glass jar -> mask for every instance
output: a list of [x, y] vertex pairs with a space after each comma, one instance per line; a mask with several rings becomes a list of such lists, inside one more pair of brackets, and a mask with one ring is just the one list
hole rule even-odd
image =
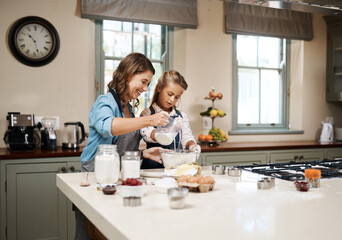
[[126, 151], [124, 155], [122, 156], [121, 161], [121, 178], [122, 180], [126, 180], [128, 178], [136, 178], [140, 177], [140, 161], [139, 152], [137, 151]]
[[306, 182], [310, 182], [309, 183], [312, 188], [316, 188], [320, 187], [321, 171], [322, 170], [316, 169], [305, 169], [305, 178]]
[[101, 189], [101, 186], [112, 185], [118, 181], [120, 170], [120, 159], [119, 154], [118, 154], [116, 145], [109, 145], [104, 144], [106, 145], [98, 145], [98, 149], [96, 154], [95, 157], [95, 178], [99, 188]]

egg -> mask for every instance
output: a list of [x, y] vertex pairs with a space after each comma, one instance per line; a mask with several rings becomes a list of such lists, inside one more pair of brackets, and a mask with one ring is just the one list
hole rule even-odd
[[188, 183], [196, 183], [197, 182], [197, 178], [193, 176], [188, 179]]
[[209, 184], [206, 178], [202, 178], [197, 182], [200, 184]]
[[184, 176], [188, 177], [187, 178], [188, 181], [191, 177], [194, 177], [192, 175], [188, 174]]
[[205, 178], [208, 184], [213, 184], [215, 182], [212, 176], [206, 176]]
[[187, 182], [187, 178], [188, 180], [187, 176], [183, 175], [182, 175], [179, 177], [178, 178], [177, 182]]

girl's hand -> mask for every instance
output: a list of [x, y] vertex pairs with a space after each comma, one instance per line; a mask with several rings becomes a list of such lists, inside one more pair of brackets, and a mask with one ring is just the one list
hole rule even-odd
[[193, 143], [195, 144], [191, 144], [189, 147], [189, 149], [191, 152], [195, 152], [196, 154], [196, 158], [198, 159], [200, 155], [201, 151], [201, 149], [200, 145]]
[[151, 120], [151, 122], [150, 126], [166, 126], [169, 122], [169, 114], [167, 112], [163, 111], [156, 113], [150, 116], [149, 116]]
[[162, 164], [161, 157], [161, 155], [160, 150], [167, 151], [172, 151], [170, 150], [164, 149], [160, 147], [154, 147], [147, 149], [143, 150], [143, 157], [157, 162], [161, 164]]

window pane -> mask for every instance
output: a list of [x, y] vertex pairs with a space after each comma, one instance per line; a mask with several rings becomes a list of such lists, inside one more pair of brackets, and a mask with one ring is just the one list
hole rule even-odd
[[[134, 23], [134, 40], [133, 45], [134, 43], [133, 50], [134, 52], [138, 52], [143, 54], [147, 54], [145, 52], [145, 45], [147, 37], [147, 36], [144, 30], [144, 24], [138, 23]], [[147, 56], [148, 58], [150, 57], [148, 56]]]
[[281, 91], [280, 76], [278, 71], [270, 70], [261, 70], [261, 123], [280, 123], [280, 107], [281, 99], [280, 97]]
[[125, 22], [111, 21], [104, 21], [103, 34], [103, 48], [105, 56], [114, 57], [124, 57], [132, 52], [132, 42], [131, 37], [132, 27], [132, 23]]
[[259, 62], [259, 67], [279, 68], [281, 60], [281, 43], [282, 39], [277, 38], [263, 37], [259, 37], [259, 45], [258, 43], [259, 48], [258, 52]]
[[112, 80], [113, 73], [114, 71], [118, 66], [120, 62], [121, 61], [115, 60], [116, 61], [110, 60], [105, 60], [104, 78], [104, 90], [105, 94], [107, 91], [107, 87], [108, 83]]
[[238, 73], [238, 124], [259, 123], [259, 70], [239, 68]]
[[158, 25], [151, 25], [153, 24], [149, 25], [149, 30], [148, 49], [148, 54], [151, 59], [161, 59], [162, 54], [161, 45], [162, 47], [161, 40], [161, 36], [162, 26]]
[[238, 65], [241, 66], [249, 66], [256, 67], [257, 65], [257, 37], [253, 36], [238, 35], [237, 38], [237, 55]]

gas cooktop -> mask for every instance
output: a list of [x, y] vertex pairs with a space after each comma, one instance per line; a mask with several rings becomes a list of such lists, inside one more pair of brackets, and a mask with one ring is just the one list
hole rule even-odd
[[317, 169], [321, 169], [321, 178], [329, 178], [342, 177], [342, 159], [331, 160], [325, 159], [318, 161], [294, 162], [293, 161], [285, 163], [258, 164], [236, 166], [236, 167], [249, 171], [256, 173], [281, 179], [291, 181], [300, 181], [305, 179], [304, 174], [305, 169], [310, 169], [308, 168]]

